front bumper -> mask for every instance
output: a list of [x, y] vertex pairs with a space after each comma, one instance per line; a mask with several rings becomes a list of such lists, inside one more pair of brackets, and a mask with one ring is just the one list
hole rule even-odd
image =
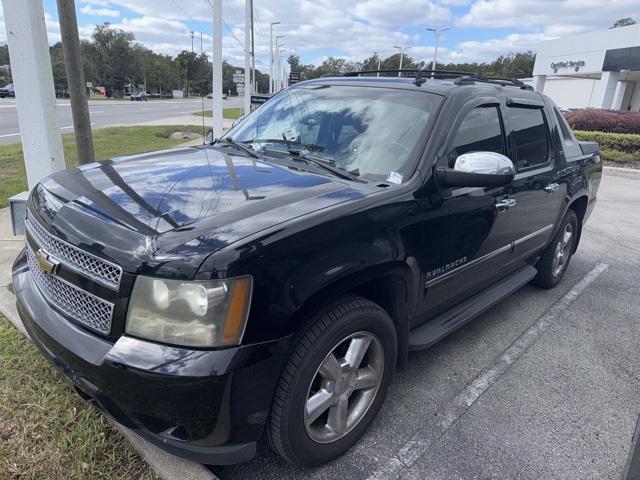
[[271, 405], [271, 399], [285, 359], [290, 337], [263, 343], [216, 350], [194, 350], [168, 346], [124, 336], [112, 343], [92, 335], [71, 322], [49, 305], [35, 286], [23, 253], [13, 266], [13, 280], [19, 314], [33, 340], [43, 353], [77, 389], [81, 396], [114, 419], [169, 452], [201, 463], [224, 465], [247, 461], [255, 455], [256, 442], [264, 427]]

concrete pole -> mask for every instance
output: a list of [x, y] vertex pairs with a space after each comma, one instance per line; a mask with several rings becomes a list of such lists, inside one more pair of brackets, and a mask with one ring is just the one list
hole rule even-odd
[[256, 79], [255, 60], [255, 49], [254, 26], [254, 13], [253, 0], [248, 0], [251, 5], [251, 11], [250, 15], [251, 19], [251, 65], [252, 76], [251, 79], [252, 89], [252, 93], [257, 93]]
[[274, 89], [273, 85], [274, 79], [274, 61], [273, 38], [273, 26], [280, 24], [279, 20], [278, 22], [271, 22], [270, 25], [270, 65], [269, 88], [269, 93], [272, 94], [274, 93]]
[[246, 115], [250, 113], [251, 97], [251, 83], [250, 79], [251, 73], [251, 57], [250, 53], [251, 39], [251, 2], [248, 0], [245, 3], [245, 45], [244, 50], [245, 54], [244, 75], [244, 100], [243, 104], [244, 114]]
[[79, 164], [91, 163], [95, 161], [90, 117], [83, 64], [80, 45], [74, 0], [57, 0], [58, 12], [60, 24], [67, 80], [70, 93], [70, 99]]
[[223, 93], [222, 48], [222, 0], [213, 0], [213, 42], [212, 69], [213, 73], [212, 80], [212, 94], [213, 99], [212, 109], [213, 133], [215, 138], [220, 138], [223, 134], [223, 101], [222, 97]]
[[30, 190], [43, 178], [54, 172], [65, 168], [63, 147], [60, 132], [56, 118], [56, 99], [42, 1], [22, 1], [2, 0], [6, 31], [16, 95], [17, 112], [22, 141], [28, 184]]

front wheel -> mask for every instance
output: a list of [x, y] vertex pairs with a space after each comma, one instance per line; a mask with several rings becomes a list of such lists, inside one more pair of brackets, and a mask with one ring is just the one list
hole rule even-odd
[[547, 289], [555, 287], [561, 280], [567, 268], [572, 255], [578, 232], [578, 220], [574, 210], [568, 210], [559, 228], [551, 242], [544, 251], [536, 266], [538, 273], [534, 281], [535, 284]]
[[396, 331], [392, 320], [381, 307], [361, 297], [348, 297], [332, 303], [312, 317], [297, 336], [295, 345], [279, 382], [275, 395], [268, 430], [269, 439], [274, 450], [290, 462], [300, 466], [313, 466], [332, 460], [350, 448], [364, 432], [377, 413], [384, 400], [395, 366], [397, 351]]

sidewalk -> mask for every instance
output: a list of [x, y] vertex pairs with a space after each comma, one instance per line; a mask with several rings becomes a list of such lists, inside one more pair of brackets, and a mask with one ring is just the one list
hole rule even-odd
[[[204, 466], [172, 455], [152, 445], [132, 431], [118, 424], [114, 424], [115, 428], [119, 430], [158, 476], [164, 480], [214, 480], [218, 478]], [[14, 260], [23, 247], [24, 237], [14, 237], [11, 230], [9, 208], [2, 208], [0, 212], [0, 315], [4, 316], [16, 326], [26, 336], [26, 332], [18, 315], [15, 305], [15, 298], [10, 287], [11, 281], [11, 268]]]
[[[179, 116], [166, 117], [144, 122], [138, 123], [135, 126], [156, 126], [175, 125], [202, 125], [202, 116], [190, 115], [183, 115]], [[223, 128], [225, 131], [231, 129], [234, 120], [225, 118], [223, 121]], [[207, 129], [211, 128], [212, 121], [212, 117], [205, 117], [205, 128]], [[111, 126], [134, 126], [130, 124], [125, 125], [113, 124]]]

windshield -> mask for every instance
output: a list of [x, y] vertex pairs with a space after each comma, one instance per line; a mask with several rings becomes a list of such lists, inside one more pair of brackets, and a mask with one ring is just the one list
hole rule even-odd
[[429, 118], [441, 101], [441, 97], [429, 93], [377, 87], [313, 85], [296, 87], [286, 90], [256, 110], [228, 133], [229, 137], [265, 153], [286, 153], [293, 148], [320, 160], [325, 160], [339, 168], [355, 175], [373, 180], [383, 180], [399, 183], [408, 179], [414, 168], [415, 151], [419, 140], [426, 129]]

